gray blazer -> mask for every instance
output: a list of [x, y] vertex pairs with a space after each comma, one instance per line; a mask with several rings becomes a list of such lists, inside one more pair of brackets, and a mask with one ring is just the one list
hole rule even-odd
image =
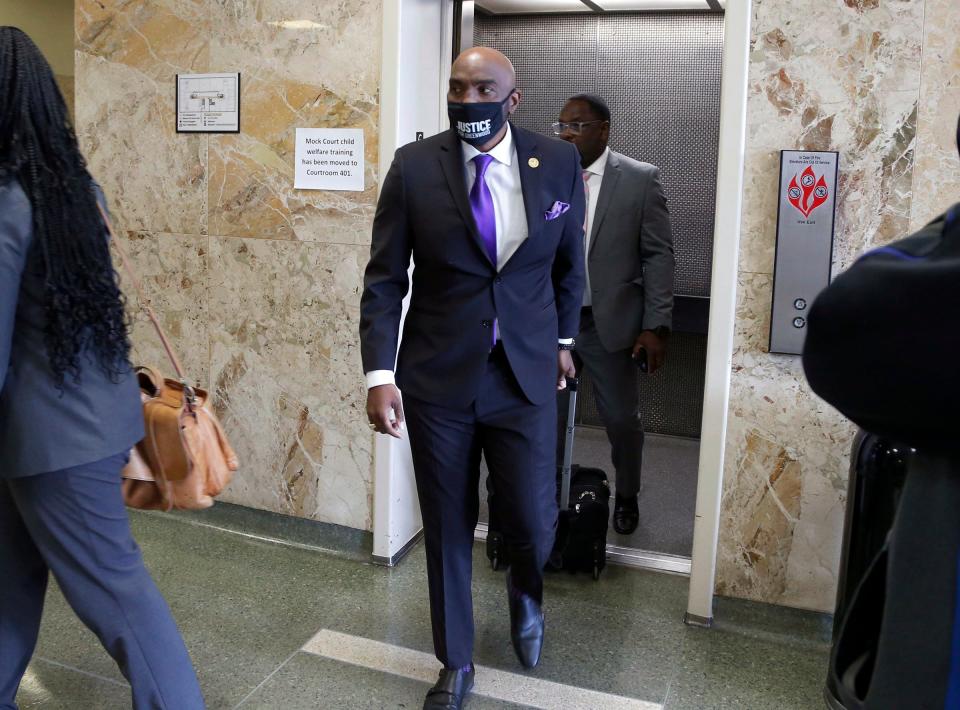
[[56, 387], [49, 365], [45, 339], [44, 287], [38, 249], [32, 249], [32, 211], [30, 202], [16, 179], [0, 179], [0, 479], [44, 473], [94, 462], [128, 450], [143, 437], [143, 421], [138, 386], [132, 372], [114, 383], [101, 369], [92, 352], [82, 356], [79, 385], [68, 376], [62, 391]]
[[593, 220], [587, 261], [589, 270], [593, 314], [601, 342], [606, 350], [613, 352], [632, 347], [641, 330], [672, 325], [674, 258], [670, 218], [658, 168], [610, 150]]

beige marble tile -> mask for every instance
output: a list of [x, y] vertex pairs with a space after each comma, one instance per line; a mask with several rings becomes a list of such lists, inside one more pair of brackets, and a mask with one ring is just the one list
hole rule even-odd
[[[357, 348], [358, 303], [376, 194], [381, 0], [281, 0], [265, 3], [243, 0], [80, 0], [76, 8], [77, 127], [91, 170], [105, 188], [115, 219], [163, 322], [182, 351], [190, 375], [214, 385], [228, 430], [244, 464], [226, 499], [236, 502], [361, 528], [370, 528], [372, 440], [363, 416], [364, 390]], [[301, 192], [291, 188], [295, 127], [362, 127], [366, 136], [367, 188], [363, 193]], [[208, 71], [240, 71], [241, 135], [192, 135], [175, 133], [175, 74]], [[145, 319], [139, 318], [133, 330], [137, 360], [161, 362], [159, 347]], [[207, 233], [256, 239], [208, 239]]]
[[808, 387], [799, 357], [767, 354], [772, 277], [767, 274], [741, 274], [733, 358], [720, 541], [718, 552], [718, 591], [723, 594], [822, 610], [833, 608], [846, 487], [847, 455], [854, 428], [838, 413], [815, 396]]
[[960, 11], [953, 0], [926, 0], [923, 58], [923, 71], [918, 122], [918, 142], [916, 166], [913, 185], [914, 193], [911, 224], [913, 229], [918, 229], [956, 202], [960, 201], [960, 161], [957, 150], [957, 118], [960, 114], [960, 43], [957, 39], [960, 34]]
[[131, 230], [188, 234], [206, 233], [206, 167], [207, 137], [200, 135], [177, 134], [175, 128], [175, 75], [177, 71], [192, 71], [202, 68], [194, 64], [167, 68], [161, 81], [128, 64], [77, 51], [76, 108], [78, 137], [92, 173], [103, 187], [119, 226]]
[[773, 268], [779, 151], [783, 149], [833, 150], [840, 151], [836, 269], [847, 267], [853, 256], [872, 244], [886, 242], [903, 232], [909, 224], [916, 109], [920, 77], [920, 38], [923, 19], [923, 3], [902, 1], [877, 4], [807, 4], [800, 7], [769, 0], [755, 3], [748, 100], [748, 154], [745, 170], [745, 208], [740, 262], [742, 271], [771, 273]]
[[134, 68], [151, 82], [173, 85], [173, 74], [191, 70], [204, 71], [207, 59], [208, 39], [211, 32], [210, 19], [210, 0], [77, 0], [75, 7], [76, 50], [88, 55]]
[[[375, 207], [377, 183], [377, 136], [376, 111], [373, 105], [353, 106], [321, 87], [295, 84], [277, 79], [242, 79], [242, 134], [210, 136], [209, 174], [210, 232], [219, 235], [369, 245], [371, 223]], [[295, 131], [297, 127], [356, 127], [364, 129], [366, 166], [365, 177], [366, 189], [362, 192], [293, 190], [294, 171]]]
[[364, 247], [212, 237], [210, 318], [213, 370], [218, 410], [243, 464], [225, 500], [268, 510], [365, 529], [371, 529], [372, 436], [365, 423], [365, 396], [357, 331], [361, 277], [367, 259]]
[[[209, 352], [207, 295], [208, 291], [207, 237], [196, 235], [155, 234], [140, 232], [123, 232], [123, 245], [149, 302], [172, 343], [190, 382], [209, 388]], [[157, 366], [167, 377], [175, 377], [175, 372], [148, 317], [116, 254], [114, 259], [121, 276], [121, 284], [128, 301], [128, 310], [133, 321], [131, 339], [134, 346], [132, 358], [135, 364]]]
[[868, 0], [858, 5], [859, 0], [843, 0], [797, 4], [778, 0], [754, 0], [753, 5], [751, 72], [769, 70], [789, 63], [798, 68], [797, 73], [806, 89], [815, 92], [823, 103], [840, 102], [877, 91], [886, 92], [919, 88], [920, 46], [925, 2], [914, 0]]
[[802, 488], [800, 463], [785, 448], [756, 431], [747, 429], [739, 449], [738, 465], [726, 487], [724, 499], [727, 513], [724, 527], [728, 540], [717, 560], [722, 572], [716, 591], [722, 595], [778, 600], [786, 590], [786, 569], [792, 548], [794, 528], [800, 516]]
[[[834, 251], [834, 274], [846, 269], [865, 251], [903, 235], [909, 230], [916, 130], [916, 94], [912, 92], [897, 92], [881, 97], [878, 120], [880, 127], [869, 148], [861, 152], [841, 153], [841, 170], [838, 193], [838, 205]], [[855, 131], [851, 131], [848, 137], [856, 143]]]
[[[369, 227], [376, 201], [378, 146], [378, 92], [380, 52], [380, 2], [361, 0], [331, 2], [282, 0], [268, 5], [237, 0], [213, 5], [213, 23], [224, 30], [211, 42], [211, 65], [242, 74], [241, 136], [217, 136], [210, 140], [210, 233], [221, 235], [351, 244], [369, 243]], [[293, 190], [294, 139], [296, 127], [351, 127], [364, 129], [366, 170], [364, 192]]]
[[272, 75], [296, 83], [321, 85], [336, 95], [376, 104], [379, 88], [382, 0], [273, 0], [267, 3], [256, 0], [218, 0], [210, 3], [212, 24], [216, 29], [213, 38], [213, 58], [223, 64], [216, 70], [231, 71], [226, 65], [239, 67], [254, 65], [261, 76]]
[[779, 150], [785, 149], [836, 150], [841, 154], [833, 272], [846, 268], [863, 250], [905, 234], [911, 218], [924, 3], [907, 0], [846, 0], [830, 3], [789, 4], [780, 0], [755, 0], [749, 79], [747, 147], [736, 332], [733, 357], [717, 585], [720, 593], [828, 611], [834, 602], [852, 426], [808, 389], [799, 357], [767, 353], [776, 225]]
[[718, 564], [717, 593], [818, 610], [832, 610], [835, 599], [837, 569], [839, 565], [849, 449], [854, 430], [840, 415], [810, 392], [798, 368], [788, 380], [782, 366], [762, 361], [750, 368], [742, 369], [731, 378], [731, 395], [735, 402], [730, 412]]

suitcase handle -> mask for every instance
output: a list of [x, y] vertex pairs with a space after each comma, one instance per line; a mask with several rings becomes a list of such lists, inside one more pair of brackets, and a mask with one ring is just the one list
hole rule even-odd
[[569, 396], [563, 458], [561, 470], [560, 510], [567, 510], [569, 505], [573, 451], [577, 396], [579, 379], [575, 378], [567, 378], [567, 389]]

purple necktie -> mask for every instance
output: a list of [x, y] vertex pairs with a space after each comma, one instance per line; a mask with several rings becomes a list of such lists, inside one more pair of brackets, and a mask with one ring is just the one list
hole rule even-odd
[[[485, 181], [485, 173], [494, 159], [488, 154], [479, 154], [472, 159], [476, 169], [476, 177], [469, 196], [469, 201], [476, 226], [495, 270], [497, 269], [497, 232], [495, 214], [495, 209], [491, 193]], [[492, 341], [495, 346], [498, 339], [498, 323], [494, 320]]]
[[476, 226], [486, 248], [488, 254], [495, 268], [497, 264], [497, 242], [495, 210], [491, 193], [485, 181], [485, 173], [494, 159], [488, 154], [479, 154], [472, 159], [476, 168], [476, 177], [469, 196], [469, 200]]

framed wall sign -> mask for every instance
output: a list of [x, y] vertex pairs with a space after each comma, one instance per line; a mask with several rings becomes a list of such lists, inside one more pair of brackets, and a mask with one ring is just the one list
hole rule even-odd
[[177, 116], [177, 132], [240, 133], [240, 73], [209, 73], [207, 74], [178, 74], [176, 88]]

